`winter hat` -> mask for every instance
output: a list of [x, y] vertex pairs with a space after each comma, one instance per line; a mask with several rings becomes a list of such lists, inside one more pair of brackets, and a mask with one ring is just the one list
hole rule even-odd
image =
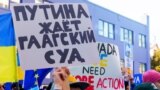
[[70, 87], [73, 88], [77, 88], [77, 87], [81, 89], [81, 90], [85, 90], [86, 88], [90, 86], [90, 84], [86, 82], [78, 81], [77, 80], [74, 76], [70, 75], [68, 78], [68, 79], [70, 83]]
[[154, 70], [150, 70], [146, 71], [143, 75], [143, 82], [147, 82], [154, 83], [160, 81], [160, 73]]
[[154, 88], [151, 83], [143, 83], [138, 85], [133, 89], [136, 90], [157, 90], [155, 89]]

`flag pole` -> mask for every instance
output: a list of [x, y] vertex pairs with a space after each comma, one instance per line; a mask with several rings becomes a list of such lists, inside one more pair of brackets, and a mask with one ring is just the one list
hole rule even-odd
[[19, 86], [18, 77], [18, 69], [17, 71], [18, 67], [17, 69], [18, 63], [18, 50], [16, 46], [16, 56], [15, 67], [16, 77], [15, 81], [17, 82], [17, 85], [16, 85], [18, 89], [19, 90], [20, 90]]

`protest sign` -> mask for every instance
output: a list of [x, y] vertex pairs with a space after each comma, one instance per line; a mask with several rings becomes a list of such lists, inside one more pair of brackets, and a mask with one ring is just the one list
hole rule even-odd
[[142, 79], [142, 74], [134, 74], [134, 83], [137, 85], [141, 84], [143, 80]]
[[57, 66], [69, 66], [89, 64], [96, 62], [98, 62], [98, 51], [96, 47], [96, 42], [93, 31], [90, 18], [89, 12], [86, 4], [78, 3], [73, 3], [75, 4], [69, 3], [57, 3], [53, 4], [12, 4], [11, 7], [12, 14], [14, 25], [16, 36], [16, 43], [18, 47], [18, 50], [20, 58], [20, 62], [23, 69], [30, 69], [45, 68]]
[[124, 90], [125, 86], [124, 85], [124, 80], [121, 73], [120, 60], [119, 51], [117, 46], [109, 43], [97, 43], [100, 59], [98, 64], [90, 65], [81, 66], [75, 67], [70, 67], [71, 74], [78, 80], [81, 81], [85, 81], [90, 83], [94, 89], [95, 90]]

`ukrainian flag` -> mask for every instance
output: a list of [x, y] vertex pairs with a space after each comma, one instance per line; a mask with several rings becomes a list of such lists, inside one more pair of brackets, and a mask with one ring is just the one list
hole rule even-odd
[[16, 66], [17, 72], [17, 80], [23, 80], [24, 78], [24, 72], [20, 66], [20, 62], [19, 57], [17, 52], [17, 68]]
[[14, 82], [18, 80], [17, 77], [17, 68], [16, 66], [17, 64], [16, 59], [17, 61], [16, 55], [17, 57], [16, 53], [15, 40], [15, 36], [13, 26], [12, 20], [11, 13], [6, 13], [8, 14], [1, 14], [0, 17], [0, 83], [10, 82]]

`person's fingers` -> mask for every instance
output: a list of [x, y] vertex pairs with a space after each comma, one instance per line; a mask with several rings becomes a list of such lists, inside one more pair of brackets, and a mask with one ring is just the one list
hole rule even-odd
[[53, 79], [55, 83], [63, 84], [61, 83], [63, 82], [60, 76], [61, 73], [60, 72], [56, 72], [55, 74], [54, 72], [54, 76]]
[[62, 67], [62, 68], [68, 76], [69, 74], [70, 76], [70, 72], [68, 68], [66, 67]]
[[56, 79], [56, 81], [60, 81], [59, 80], [63, 81], [67, 80], [67, 79], [70, 74], [70, 72], [68, 68], [67, 67], [63, 67], [59, 68], [60, 67], [56, 68], [55, 69], [55, 70], [52, 75], [53, 79]]

